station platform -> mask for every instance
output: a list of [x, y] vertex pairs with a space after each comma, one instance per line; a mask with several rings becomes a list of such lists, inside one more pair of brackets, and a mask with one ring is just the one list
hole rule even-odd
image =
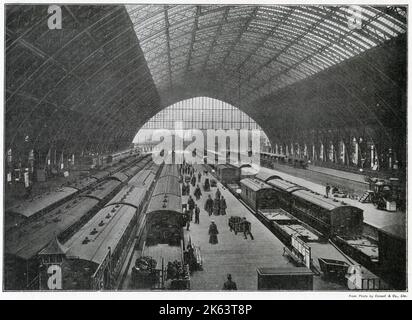
[[368, 185], [368, 184], [365, 179], [365, 176], [361, 174], [358, 174], [350, 172], [333, 169], [329, 168], [312, 165], [309, 164], [307, 168], [307, 170], [308, 170], [325, 174], [335, 177], [352, 181]]
[[[226, 200], [227, 206], [227, 214], [223, 216], [210, 216], [203, 208], [209, 193], [213, 199], [217, 188], [211, 188], [211, 192], [202, 192], [202, 196], [197, 203], [200, 209], [200, 224], [194, 224], [194, 219], [191, 223], [189, 232], [184, 228], [185, 244], [191, 239], [193, 244], [200, 247], [203, 263], [203, 270], [194, 272], [191, 277], [191, 290], [212, 291], [221, 290], [226, 279], [228, 273], [232, 274], [233, 279], [237, 284], [238, 290], [246, 291], [257, 290], [257, 276], [256, 267], [294, 267], [282, 254], [284, 245], [245, 207], [224, 187], [218, 181], [217, 186]], [[228, 219], [231, 215], [246, 217], [251, 223], [254, 240], [244, 238], [243, 234], [239, 233], [236, 235], [229, 230]], [[209, 226], [212, 220], [216, 223], [219, 232], [218, 237], [218, 244], [210, 244], [208, 232]], [[193, 192], [195, 188], [191, 188], [191, 194], [194, 199]], [[202, 183], [205, 176], [202, 176]]]
[[[257, 291], [257, 278], [256, 267], [291, 267], [295, 266], [283, 253], [284, 244], [264, 225], [227, 189], [218, 181], [217, 186], [226, 200], [227, 206], [227, 214], [223, 216], [210, 216], [204, 209], [204, 204], [209, 194], [213, 199], [217, 188], [211, 188], [211, 192], [204, 192], [201, 183], [202, 197], [196, 202], [200, 209], [200, 223], [195, 225], [193, 220], [190, 225], [190, 231], [184, 231], [186, 245], [189, 240], [195, 245], [200, 247], [203, 263], [203, 270], [194, 272], [191, 276], [191, 290], [206, 291], [212, 291], [221, 290], [228, 273], [232, 274], [233, 279], [237, 284], [238, 291]], [[228, 220], [231, 215], [245, 217], [251, 222], [254, 239], [244, 239], [244, 235], [240, 233], [236, 235], [229, 230]], [[348, 290], [345, 285], [325, 281], [319, 276], [313, 276], [313, 290]], [[219, 232], [218, 239], [219, 243], [215, 245], [209, 243], [208, 229], [212, 219], [216, 223]], [[329, 253], [320, 252], [312, 258], [317, 260], [318, 256], [325, 258], [339, 258], [346, 261], [345, 257], [334, 248], [329, 248]], [[194, 188], [190, 187], [193, 199], [195, 199], [193, 195]]]
[[[364, 211], [364, 222], [374, 228], [379, 229], [390, 225], [397, 224], [406, 225], [406, 213], [401, 211], [391, 212], [376, 209], [373, 204], [369, 203], [362, 203], [357, 200], [347, 198], [342, 199], [350, 205], [358, 207]], [[279, 175], [281, 178], [297, 184], [319, 193], [321, 194], [325, 194], [326, 181], [325, 184], [316, 183], [311, 181], [307, 178], [303, 178], [295, 176], [295, 175], [278, 170], [261, 167], [260, 168], [263, 172], [268, 173], [275, 175]], [[301, 169], [300, 171], [306, 171]]]
[[326, 183], [338, 186], [347, 193], [353, 196], [360, 197], [365, 191], [369, 189], [369, 185], [366, 182], [363, 175], [336, 170], [317, 166], [309, 165], [307, 169], [304, 169], [278, 163], [273, 163], [273, 169], [300, 178], [308, 180], [321, 185], [326, 185]]

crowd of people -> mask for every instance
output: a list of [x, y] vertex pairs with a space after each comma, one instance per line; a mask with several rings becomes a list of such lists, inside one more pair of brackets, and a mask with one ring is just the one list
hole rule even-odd
[[[209, 173], [205, 170], [201, 171], [190, 164], [184, 162], [179, 168], [181, 176], [182, 188], [182, 195], [187, 197], [187, 201], [184, 205], [184, 217], [186, 230], [190, 231], [191, 223], [200, 224], [201, 214], [200, 206], [202, 202], [202, 198], [206, 197], [203, 208], [209, 217], [216, 216], [225, 216], [227, 213], [227, 205], [226, 200], [218, 186], [216, 188], [211, 189], [212, 184], [209, 178]], [[214, 246], [220, 242], [218, 238], [219, 232], [218, 227], [215, 220], [210, 220], [210, 224], [208, 229], [209, 243]], [[191, 271], [194, 271], [195, 260], [193, 254], [193, 247], [185, 249], [185, 258]], [[224, 284], [222, 290], [237, 290], [236, 283], [232, 281], [231, 275], [228, 275], [227, 280]], [[244, 237], [250, 236], [252, 240], [251, 225], [245, 218], [241, 222], [248, 227], [243, 228]], [[214, 189], [214, 197], [212, 197]]]

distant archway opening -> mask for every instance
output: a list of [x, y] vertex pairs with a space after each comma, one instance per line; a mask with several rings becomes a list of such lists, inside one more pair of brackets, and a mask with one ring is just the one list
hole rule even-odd
[[[240, 136], [242, 131], [259, 131], [260, 151], [267, 152], [271, 150], [271, 145], [268, 137], [259, 125], [249, 116], [238, 108], [230, 104], [223, 101], [208, 97], [196, 97], [194, 98], [186, 99], [178, 102], [162, 110], [145, 123], [136, 135], [133, 142], [138, 147], [145, 151], [150, 151], [160, 142], [154, 138], [154, 133], [158, 130], [170, 130], [176, 132], [180, 130], [188, 131], [193, 130], [201, 130], [206, 140], [209, 131], [214, 130], [219, 134], [227, 135], [228, 131], [234, 132]], [[218, 146], [216, 150], [223, 151], [230, 149], [230, 144], [227, 140], [227, 144]], [[185, 146], [192, 142], [184, 140]]]

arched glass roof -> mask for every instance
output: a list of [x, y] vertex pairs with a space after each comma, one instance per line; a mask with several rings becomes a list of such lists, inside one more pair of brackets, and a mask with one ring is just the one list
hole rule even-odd
[[155, 83], [164, 100], [178, 87], [197, 86], [210, 86], [211, 81], [219, 81], [215, 95], [233, 99], [233, 95], [239, 95], [238, 100], [251, 102], [257, 98], [306, 78], [374, 47], [398, 35], [406, 32], [406, 8], [359, 6], [260, 6], [188, 5], [137, 5], [126, 6]]
[[[377, 126], [379, 130], [388, 129], [388, 136], [397, 136], [391, 131], [406, 124], [406, 41], [407, 22], [406, 7], [294, 6], [206, 5], [62, 5], [63, 29], [50, 31], [47, 23], [48, 5], [6, 5], [5, 42], [5, 131], [6, 147], [26, 153], [26, 149], [40, 150], [44, 154], [51, 146], [71, 152], [119, 150], [129, 145], [140, 126], [165, 107], [182, 100], [199, 96], [206, 96], [230, 103], [248, 114], [269, 134], [279, 134], [281, 127], [289, 136], [292, 128], [300, 133], [302, 128], [356, 127]], [[361, 17], [359, 24], [352, 24], [353, 17]]]

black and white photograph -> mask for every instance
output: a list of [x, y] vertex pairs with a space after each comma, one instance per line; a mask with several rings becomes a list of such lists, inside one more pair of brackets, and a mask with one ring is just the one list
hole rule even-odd
[[205, 292], [215, 299], [222, 295], [246, 293], [275, 297], [284, 294], [306, 297], [319, 294], [349, 298], [397, 293], [399, 298], [408, 296], [408, 134], [407, 130], [408, 80], [408, 6], [406, 2], [342, 3], [187, 1], [105, 3], [80, 1], [65, 3], [2, 3], [3, 18], [3, 111], [1, 291], [2, 295], [95, 293], [168, 294], [173, 297], [190, 293], [192, 298]]

